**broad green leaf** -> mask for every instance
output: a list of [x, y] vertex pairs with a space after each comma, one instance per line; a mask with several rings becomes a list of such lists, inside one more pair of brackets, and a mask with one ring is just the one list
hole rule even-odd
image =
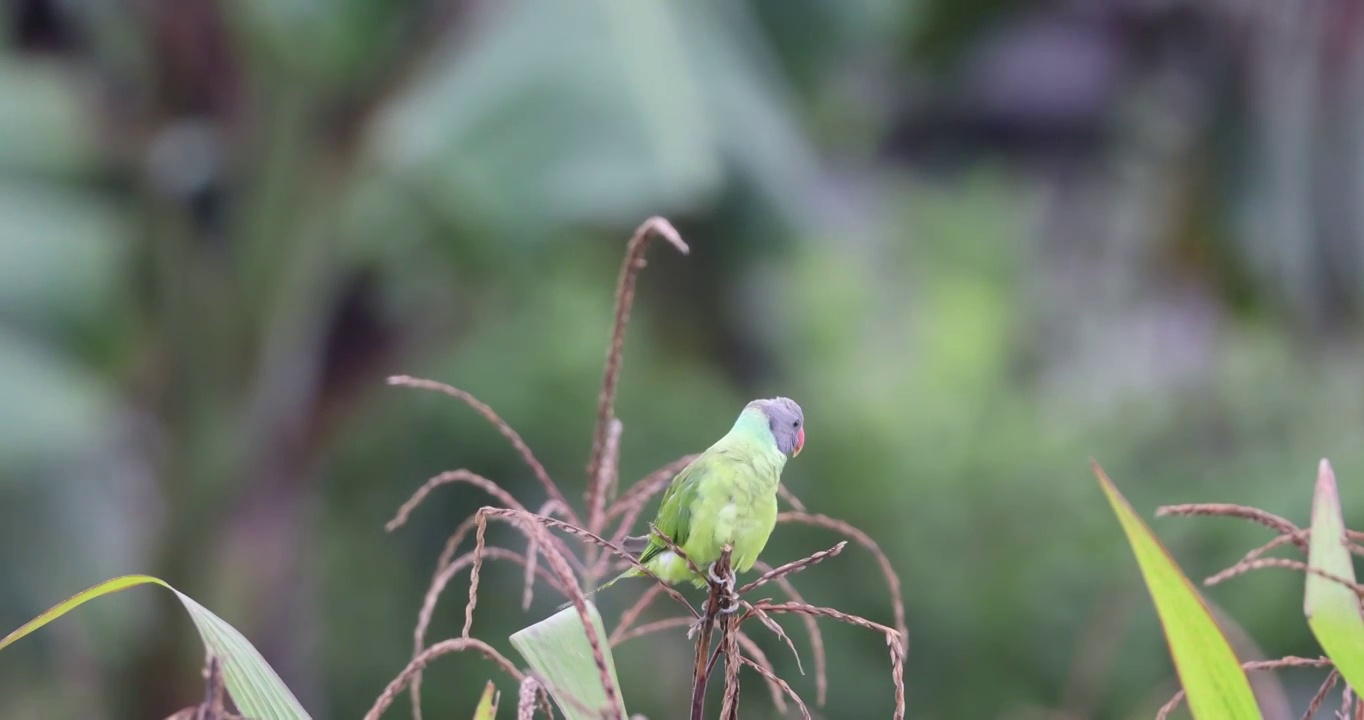
[[1241, 665], [1201, 596], [1151, 531], [1135, 512], [1096, 462], [1093, 468], [1106, 495], [1126, 534], [1154, 603], [1192, 714], [1203, 720], [1260, 720], [1262, 716]]
[[26, 59], [26, 54], [6, 53], [0, 60], [0, 122], [0, 173], [12, 176], [27, 174], [65, 178], [88, 177], [100, 168], [99, 125], [78, 74], [56, 62], [43, 62]]
[[744, 178], [777, 214], [795, 218], [807, 208], [818, 161], [797, 123], [792, 122], [788, 93], [780, 74], [771, 72], [770, 60], [750, 13], [738, 3], [608, 1], [592, 3], [501, 3], [480, 14], [468, 35], [451, 35], [378, 118], [369, 141], [374, 159], [420, 186], [424, 194], [468, 223], [470, 215], [503, 228], [586, 222], [632, 222], [661, 208], [714, 202], [731, 174]]
[[[0, 466], [11, 472], [0, 472], [0, 484], [22, 481], [27, 474], [12, 471], [26, 462], [45, 461], [69, 455], [70, 448], [93, 445], [110, 424], [117, 409], [116, 398], [104, 380], [70, 357], [29, 335], [0, 328], [0, 396], [6, 399], [0, 409]], [[0, 257], [4, 257], [3, 234], [0, 230]], [[4, 293], [0, 290], [0, 307], [6, 307]], [[0, 271], [0, 284], [4, 283], [5, 271]]]
[[91, 600], [136, 586], [148, 584], [158, 585], [174, 592], [189, 613], [208, 651], [221, 661], [225, 686], [243, 716], [261, 720], [309, 720], [309, 716], [274, 671], [254, 647], [237, 630], [192, 599], [158, 578], [145, 575], [129, 575], [110, 579], [74, 595], [51, 608], [0, 640], [1, 650]]
[[[607, 707], [608, 701], [586, 632], [574, 607], [570, 606], [542, 621], [518, 631], [510, 637], [511, 642], [541, 679], [568, 720], [599, 720], [599, 713], [591, 711]], [[589, 601], [587, 608], [598, 638], [602, 640], [602, 650], [616, 693], [616, 704], [620, 717], [626, 717], [619, 681], [605, 630], [595, 605]], [[569, 701], [561, 697], [561, 693], [573, 699]]]
[[485, 690], [475, 711], [473, 720], [495, 720], [500, 702], [500, 693], [497, 693], [494, 684], [489, 680], [485, 686]]
[[[1351, 588], [1327, 578], [1310, 573], [1306, 575], [1304, 609], [1310, 627], [1322, 648], [1351, 687], [1364, 687], [1364, 619], [1361, 615], [1359, 599]], [[1320, 462], [1313, 504], [1308, 565], [1319, 570], [1353, 582], [1355, 578], [1351, 556], [1345, 544], [1345, 531], [1335, 476], [1329, 462], [1324, 459]]]

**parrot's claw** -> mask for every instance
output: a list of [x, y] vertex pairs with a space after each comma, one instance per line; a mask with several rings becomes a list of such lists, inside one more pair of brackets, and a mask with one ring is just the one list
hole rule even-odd
[[716, 563], [712, 562], [707, 568], [707, 576], [710, 582], [715, 585], [725, 586], [726, 582], [726, 578], [719, 576], [716, 572]]
[[715, 570], [716, 563], [711, 563], [707, 568], [707, 576], [711, 584], [724, 588], [728, 594], [733, 594], [736, 584], [736, 580], [733, 573], [721, 576]]
[[722, 614], [733, 614], [742, 607], [739, 598], [731, 595], [726, 598], [726, 604], [719, 609]]

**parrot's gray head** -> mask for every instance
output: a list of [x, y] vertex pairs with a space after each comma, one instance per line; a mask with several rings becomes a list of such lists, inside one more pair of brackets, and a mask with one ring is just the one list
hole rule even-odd
[[784, 397], [754, 400], [747, 406], [761, 411], [768, 420], [770, 429], [781, 452], [789, 457], [797, 456], [803, 447], [805, 436], [803, 411], [795, 401]]

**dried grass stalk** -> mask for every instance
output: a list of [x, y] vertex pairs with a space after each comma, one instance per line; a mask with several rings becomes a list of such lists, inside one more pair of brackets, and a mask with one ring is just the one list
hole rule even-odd
[[[671, 537], [662, 532], [650, 522], [649, 528], [652, 535], [662, 541], [669, 551], [685, 562], [691, 572], [704, 577], [706, 574], [680, 546], [675, 543]], [[721, 560], [726, 560], [726, 569], [729, 550], [723, 550], [721, 556]], [[720, 576], [721, 563], [717, 559], [716, 572]]]
[[[538, 537], [530, 537], [528, 543], [523, 579], [522, 611], [528, 611], [533, 600], [534, 582], [538, 564]], [[544, 503], [537, 514], [544, 516], [551, 516], [558, 508], [558, 502], [551, 499]]]
[[485, 506], [478, 511], [479, 516], [503, 519], [520, 528], [529, 535], [541, 535], [541, 549], [572, 603], [579, 617], [592, 650], [594, 663], [600, 675], [608, 706], [607, 718], [619, 718], [619, 692], [613, 681], [602, 650], [602, 644], [606, 638], [600, 638], [587, 610], [586, 600], [568, 563], [554, 545], [546, 540], [548, 534], [547, 525], [566, 526], [562, 522], [523, 511]]
[[782, 614], [806, 614], [815, 616], [826, 617], [894, 637], [899, 637], [898, 631], [887, 626], [866, 619], [859, 616], [843, 612], [832, 608], [816, 606], [802, 603], [758, 603], [753, 606], [755, 610], [761, 610], [769, 613]]
[[[770, 661], [761, 647], [746, 634], [736, 629], [735, 636], [742, 652], [755, 663], [775, 675], [775, 671]], [[770, 679], [765, 677], [773, 705], [777, 710], [779, 714], [785, 715], [788, 707], [781, 687]]]
[[609, 422], [614, 416], [614, 405], [623, 354], [624, 334], [632, 307], [639, 273], [646, 265], [645, 254], [650, 240], [655, 236], [661, 236], [685, 256], [690, 249], [675, 229], [666, 219], [654, 215], [639, 226], [628, 243], [620, 271], [615, 298], [615, 314], [598, 405], [597, 420], [587, 467], [588, 497], [592, 498], [600, 491], [598, 481], [605, 448]]
[[[414, 632], [414, 658], [425, 649], [425, 636], [433, 617], [436, 604], [448, 583], [457, 573], [473, 564], [475, 553], [471, 551], [449, 563], [437, 576], [435, 581], [424, 597]], [[484, 559], [506, 560], [524, 565], [528, 564], [526, 559], [513, 551], [494, 546], [484, 547], [483, 554]], [[415, 717], [420, 720], [420, 693], [422, 674], [419, 670], [412, 679], [409, 689]], [[562, 590], [558, 580], [541, 568], [537, 574], [553, 588]]]
[[[1328, 667], [1332, 664], [1327, 657], [1307, 658], [1288, 656], [1281, 659], [1261, 661], [1252, 661], [1241, 664], [1242, 670], [1249, 671], [1278, 670], [1283, 668], [1298, 667]], [[1156, 715], [1156, 720], [1164, 720], [1178, 707], [1185, 697], [1184, 689], [1180, 689], [1166, 704], [1159, 709]]]
[[[692, 680], [691, 711], [690, 720], [702, 720], [704, 713], [705, 690], [708, 683], [709, 666], [708, 658], [713, 628], [725, 601], [723, 586], [711, 582], [708, 600], [698, 626], [699, 636], [696, 641], [694, 666]], [[732, 546], [725, 545], [713, 568], [716, 577], [734, 579], [731, 564]], [[651, 532], [656, 533], [668, 543], [670, 548], [675, 548], [670, 539], [660, 533], [651, 524]], [[698, 572], [695, 565], [688, 557], [687, 562], [694, 572]], [[726, 619], [726, 628], [730, 628], [731, 616]]]
[[[634, 509], [642, 508], [651, 498], [664, 490], [680, 471], [700, 456], [698, 452], [681, 457], [657, 469], [638, 481], [622, 496], [608, 507], [604, 516], [608, 522]], [[632, 521], [624, 524], [626, 533], [633, 524]]]
[[[539, 526], [561, 530], [583, 540], [594, 543], [618, 557], [624, 560], [663, 587], [663, 591], [694, 615], [699, 617], [699, 613], [690, 604], [678, 591], [665, 583], [633, 556], [615, 545], [591, 532], [562, 521], [529, 513], [522, 513], [519, 517]], [[486, 511], [491, 514], [509, 518], [518, 516], [516, 511], [493, 508], [485, 508], [479, 512]]]
[[[1296, 536], [1300, 529], [1294, 524], [1284, 518], [1254, 507], [1232, 504], [1212, 503], [1186, 504], [1160, 506], [1156, 512], [1156, 517], [1177, 516], [1215, 516], [1239, 518], [1257, 523], [1274, 530], [1283, 535], [1291, 535]], [[1298, 537], [1293, 541], [1305, 554], [1308, 548], [1305, 537]]]
[[613, 633], [609, 643], [614, 647], [638, 637], [667, 629], [692, 626], [697, 620], [691, 616], [676, 616], [646, 623], [636, 626], [618, 634]]
[[1333, 688], [1340, 677], [1338, 671], [1333, 667], [1311, 700], [1301, 720], [1312, 720], [1324, 702], [1327, 696]]
[[724, 627], [722, 647], [725, 658], [726, 668], [724, 690], [721, 706], [722, 710], [721, 715], [724, 720], [738, 720], [738, 712], [740, 692], [739, 671], [741, 666], [738, 633], [737, 618], [732, 614], [723, 618]]
[[740, 595], [746, 594], [769, 582], [801, 571], [839, 554], [846, 547], [847, 541], [842, 541], [828, 550], [820, 551], [799, 560], [791, 562], [765, 572], [758, 578], [737, 590]]
[[225, 709], [226, 694], [220, 661], [216, 656], [209, 654], [202, 672], [205, 682], [205, 697], [200, 704], [184, 708], [167, 717], [166, 720], [244, 720], [241, 716], [229, 713]]
[[[761, 606], [767, 601], [760, 601], [755, 604], [745, 603], [744, 606], [747, 612], [758, 618], [761, 623], [779, 639], [783, 641], [790, 650], [797, 663], [799, 671], [804, 675], [801, 659], [791, 639], [781, 626], [766, 613]], [[814, 617], [806, 616], [810, 622], [814, 622]], [[822, 643], [820, 652], [822, 656]]]
[[775, 684], [781, 688], [783, 692], [795, 702], [802, 715], [803, 720], [811, 720], [811, 716], [807, 707], [801, 699], [785, 681], [770, 671], [751, 660], [747, 658], [741, 658], [742, 663], [752, 668], [769, 681]]
[[757, 603], [748, 612], [754, 614], [759, 610], [771, 613], [790, 613], [826, 617], [882, 633], [890, 649], [892, 665], [892, 677], [895, 693], [896, 710], [894, 716], [895, 720], [903, 720], [905, 712], [905, 704], [903, 682], [903, 664], [905, 655], [903, 639], [896, 630], [861, 617], [826, 607], [821, 607], [800, 603], [783, 603], [779, 604]]
[[440, 382], [403, 375], [388, 377], [388, 384], [393, 385], [429, 390], [442, 393], [460, 400], [480, 414], [502, 434], [514, 447], [550, 497], [558, 502], [573, 523], [581, 523], [565, 497], [519, 434], [490, 407], [480, 401], [470, 393]]
[[[827, 663], [825, 649], [818, 623], [815, 617], [801, 614], [800, 619], [804, 624], [810, 639], [812, 652], [814, 657], [817, 707], [823, 707], [827, 699]], [[787, 577], [777, 577], [774, 581], [786, 594], [791, 602], [806, 603], [804, 597], [794, 586]], [[796, 658], [799, 670], [803, 676], [804, 672], [799, 656], [787, 639]], [[770, 572], [771, 568], [764, 563], [759, 562], [754, 565]], [[759, 614], [760, 620], [768, 616]], [[776, 625], [774, 620], [771, 625]]]
[[623, 425], [619, 419], [612, 417], [608, 424], [603, 457], [598, 464], [596, 482], [590, 483], [585, 495], [585, 501], [588, 508], [588, 529], [600, 533], [605, 525], [604, 517], [609, 495], [614, 492], [618, 478], [618, 471], [620, 440], [623, 430]]
[[[664, 491], [678, 473], [699, 456], [699, 454], [691, 454], [682, 457], [655, 471], [636, 483], [625, 495], [609, 507], [604, 516], [603, 524], [609, 523], [616, 518], [621, 518], [612, 537], [612, 542], [618, 546], [623, 546], [631, 529], [650, 500], [656, 495]], [[609, 558], [603, 556], [593, 564], [592, 573], [594, 577], [600, 577], [605, 570]]]
[[[524, 511], [525, 507], [497, 483], [466, 469], [460, 469], [441, 473], [431, 478], [407, 501], [403, 504], [395, 515], [385, 526], [387, 532], [393, 532], [406, 524], [412, 513], [434, 490], [443, 485], [454, 483], [467, 483], [479, 488], [509, 508]], [[448, 542], [438, 564], [437, 571], [447, 563], [468, 531], [472, 528], [473, 520], [472, 516], [459, 526]], [[550, 499], [543, 505], [540, 514], [547, 515], [562, 511], [562, 505], [556, 500]], [[533, 574], [535, 552], [527, 552], [532, 564], [527, 573], [527, 578]], [[560, 544], [561, 551], [567, 552], [567, 547]]]
[[[739, 668], [746, 663], [766, 679], [775, 706], [784, 713], [788, 695], [808, 720], [809, 709], [773, 669], [763, 650], [739, 629], [742, 622], [753, 615], [787, 644], [801, 667], [794, 643], [769, 613], [797, 613], [808, 626], [816, 658], [819, 703], [823, 704], [826, 692], [825, 653], [816, 617], [827, 617], [884, 633], [890, 650], [896, 687], [897, 720], [904, 717], [903, 678], [904, 643], [907, 639], [899, 580], [882, 550], [865, 533], [843, 521], [806, 512], [804, 504], [782, 485], [779, 496], [796, 510], [779, 514], [778, 521], [810, 524], [842, 533], [872, 551], [885, 575], [892, 598], [896, 629], [849, 614], [808, 604], [789, 582], [789, 576], [842, 552], [847, 542], [774, 569], [763, 564], [764, 574], [735, 593], [728, 547], [714, 568], [727, 582], [713, 583], [703, 614], [624, 549], [630, 530], [648, 503], [697, 455], [687, 455], [643, 478], [616, 500], [622, 423], [613, 414], [623, 353], [623, 341], [647, 244], [653, 235], [661, 235], [685, 254], [689, 249], [666, 220], [654, 216], [640, 226], [628, 244], [617, 287], [614, 322], [608, 350], [587, 472], [586, 527], [518, 433], [489, 407], [466, 392], [442, 383], [402, 375], [389, 378], [389, 384], [432, 390], [456, 398], [481, 413], [514, 447], [548, 494], [548, 501], [534, 514], [494, 482], [463, 469], [444, 473], [428, 481], [402, 506], [387, 528], [396, 530], [438, 486], [459, 481], [479, 487], [506, 507], [486, 506], [460, 524], [443, 549], [414, 632], [414, 658], [380, 695], [366, 719], [377, 718], [404, 687], [411, 685], [414, 714], [420, 719], [420, 685], [423, 666], [442, 654], [473, 649], [489, 657], [521, 683], [517, 719], [533, 718], [538, 696], [547, 715], [553, 716], [544, 679], [522, 673], [491, 647], [471, 636], [473, 613], [477, 605], [483, 559], [506, 559], [524, 566], [523, 609], [531, 604], [537, 577], [568, 598], [584, 628], [613, 718], [618, 717], [619, 693], [604, 660], [603, 642], [615, 644], [656, 631], [689, 625], [702, 632], [696, 646], [692, 715], [699, 719], [708, 675], [722, 653], [727, 657], [721, 716], [727, 720], [738, 719]], [[609, 640], [601, 637], [589, 615], [576, 570], [591, 583], [607, 569], [613, 556], [655, 581], [623, 615]], [[454, 574], [471, 566], [469, 594], [461, 637], [422, 648], [437, 600]], [[528, 539], [526, 555], [486, 544], [487, 518], [504, 520]], [[635, 626], [641, 615], [664, 593], [691, 613]], [[786, 603], [739, 601], [739, 596], [770, 583], [778, 583], [792, 600]], [[669, 538], [650, 525], [650, 531], [699, 575], [707, 574]], [[550, 530], [560, 530], [586, 543], [583, 562]], [[457, 558], [459, 548], [470, 532], [475, 532], [475, 549]], [[719, 619], [723, 638], [710, 654], [710, 638]], [[744, 614], [721, 614], [722, 606], [742, 602]], [[606, 524], [617, 522], [611, 541], [602, 538]], [[560, 700], [581, 708], [576, 698], [560, 696]], [[550, 569], [537, 565], [542, 552]]]
[[864, 532], [847, 522], [819, 514], [800, 512], [785, 512], [778, 515], [777, 522], [795, 522], [820, 527], [841, 533], [864, 547], [873, 554], [887, 583], [892, 599], [892, 606], [895, 628], [901, 639], [902, 646], [907, 653], [909, 636], [906, 621], [900, 581], [888, 558], [876, 542]]
[[610, 642], [613, 646], [617, 643], [617, 638], [628, 630], [639, 617], [654, 601], [663, 591], [663, 584], [654, 584], [647, 589], [636, 601], [632, 606], [622, 613], [621, 617], [611, 635]]
[[807, 512], [807, 509], [803, 502], [798, 499], [785, 485], [778, 485], [778, 497], [786, 501], [792, 508], [795, 512]]
[[470, 650], [476, 651], [491, 660], [519, 683], [525, 677], [510, 661], [493, 648], [480, 640], [472, 638], [455, 638], [436, 643], [411, 660], [399, 675], [390, 682], [364, 717], [367, 720], [377, 720], [392, 703], [417, 673], [433, 660], [443, 655]]
[[429, 479], [401, 506], [395, 516], [384, 526], [388, 532], [392, 532], [403, 526], [409, 519], [412, 512], [436, 489], [443, 485], [454, 483], [467, 483], [479, 488], [507, 507], [518, 509], [526, 509], [511, 494], [489, 479], [465, 469], [443, 472]]
[[1364, 600], [1364, 586], [1343, 577], [1310, 566], [1300, 561], [1281, 558], [1261, 558], [1248, 562], [1244, 562], [1206, 579], [1203, 584], [1210, 586], [1218, 584], [1226, 580], [1255, 570], [1267, 568], [1277, 568], [1292, 569], [1316, 575], [1348, 587], [1360, 598]]
[[537, 680], [533, 677], [528, 675], [521, 681], [518, 693], [517, 720], [533, 720], [538, 696], [541, 688]]
[[470, 638], [473, 619], [473, 613], [477, 603], [478, 591], [483, 553], [485, 546], [486, 520], [480, 515], [476, 525], [476, 536], [468, 596], [468, 601], [465, 608], [465, 619], [461, 634], [462, 638]]

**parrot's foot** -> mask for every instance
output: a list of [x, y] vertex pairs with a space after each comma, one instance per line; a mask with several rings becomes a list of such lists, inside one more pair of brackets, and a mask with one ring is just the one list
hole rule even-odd
[[714, 585], [718, 585], [723, 586], [725, 583], [725, 579], [717, 574], [716, 569], [717, 562], [712, 562], [707, 567], [707, 576], [710, 582]]
[[714, 585], [724, 588], [728, 594], [733, 594], [735, 588], [736, 580], [732, 573], [724, 576], [718, 575], [715, 568], [717, 563], [711, 563], [707, 569], [707, 575], [710, 582]]
[[736, 593], [736, 579], [732, 571], [722, 576], [716, 570], [716, 563], [711, 563], [707, 569], [707, 576], [712, 586], [713, 591], [718, 590], [720, 599], [720, 613], [725, 614], [733, 614], [740, 606], [740, 601]]

